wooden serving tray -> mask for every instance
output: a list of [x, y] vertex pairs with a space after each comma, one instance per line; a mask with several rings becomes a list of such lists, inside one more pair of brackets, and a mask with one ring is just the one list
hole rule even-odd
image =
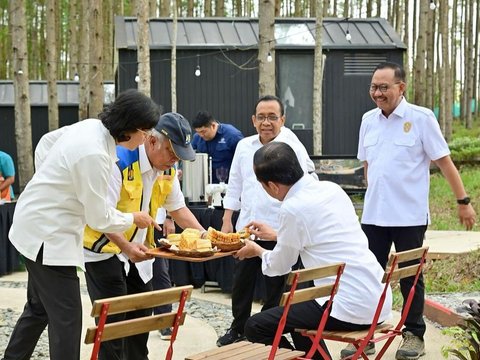
[[193, 262], [202, 262], [216, 259], [224, 257], [229, 256], [235, 253], [236, 251], [221, 252], [217, 252], [210, 256], [204, 257], [181, 256], [174, 253], [164, 248], [153, 248], [155, 249], [150, 249], [146, 251], [146, 253], [154, 256], [169, 259], [175, 260], [179, 260]]

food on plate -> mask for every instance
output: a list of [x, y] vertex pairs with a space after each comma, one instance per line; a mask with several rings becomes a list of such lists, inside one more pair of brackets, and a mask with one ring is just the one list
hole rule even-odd
[[181, 233], [180, 240], [178, 247], [180, 250], [193, 251], [193, 250], [198, 251], [212, 251], [212, 245], [210, 239], [202, 239], [200, 231], [195, 229], [186, 229]]
[[178, 245], [181, 239], [181, 234], [172, 233], [172, 234], [167, 235], [167, 239], [170, 244], [179, 246]]
[[241, 232], [231, 233], [225, 233], [217, 230], [209, 226], [207, 234], [207, 238], [211, 240], [213, 244], [214, 243], [237, 243], [241, 241], [241, 239], [248, 238], [250, 235], [247, 228], [243, 229]]

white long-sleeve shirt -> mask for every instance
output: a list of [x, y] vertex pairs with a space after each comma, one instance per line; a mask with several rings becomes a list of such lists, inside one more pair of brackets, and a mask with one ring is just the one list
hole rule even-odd
[[[233, 210], [237, 210], [241, 209], [239, 217], [236, 223], [236, 229], [243, 229], [249, 222], [254, 220], [264, 222], [276, 229], [278, 228], [278, 213], [281, 203], [267, 194], [257, 180], [253, 168], [253, 157], [255, 152], [263, 146], [257, 134], [243, 139], [238, 142], [230, 170], [228, 188], [223, 201], [224, 208]], [[291, 135], [296, 136], [293, 134], [287, 134], [282, 126], [281, 131], [273, 141], [282, 142], [286, 143], [292, 147], [296, 154], [300, 164], [305, 173], [308, 173], [307, 159], [310, 160], [306, 151], [302, 144], [293, 140]]]
[[83, 230], [85, 225], [102, 232], [113, 232], [126, 231], [133, 223], [133, 215], [123, 213], [108, 205], [106, 201], [111, 172], [116, 160], [115, 141], [108, 131], [98, 119], [87, 119], [46, 137], [50, 141], [40, 141], [38, 149], [43, 153], [36, 172], [18, 199], [9, 236], [12, 243], [22, 255], [34, 261], [43, 244], [43, 264], [48, 265], [84, 267], [83, 254]]
[[[327, 181], [317, 181], [309, 176], [305, 176], [291, 187], [282, 204], [279, 214], [280, 224], [277, 235], [277, 243], [273, 251], [265, 251], [262, 255], [262, 272], [269, 277], [287, 274], [300, 256], [305, 269], [313, 267], [342, 262], [346, 263], [345, 270], [341, 277], [338, 291], [334, 299], [331, 315], [340, 320], [357, 324], [370, 324], [384, 286], [381, 281], [384, 272], [373, 254], [368, 247], [368, 241], [360, 226], [353, 206], [348, 196], [338, 185]], [[378, 321], [386, 321], [390, 316], [392, 299], [390, 288]], [[320, 298], [318, 302], [321, 306], [328, 299]], [[316, 281], [316, 286], [330, 280]]]

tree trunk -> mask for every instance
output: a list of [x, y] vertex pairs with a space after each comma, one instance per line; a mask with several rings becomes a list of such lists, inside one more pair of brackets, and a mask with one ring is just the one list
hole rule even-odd
[[176, 51], [177, 29], [178, 21], [176, 4], [175, 0], [173, 0], [172, 3], [173, 22], [172, 25], [172, 39], [171, 62], [171, 111], [176, 113], [177, 109], [177, 105], [176, 82]]
[[216, 0], [215, 3], [215, 16], [218, 17], [224, 17], [225, 15], [225, 11], [224, 0]]
[[350, 16], [350, 11], [349, 13], [350, 7], [350, 2], [349, 0], [345, 0], [344, 2], [343, 15], [344, 18], [349, 18]]
[[149, 11], [149, 17], [152, 18], [156, 18], [158, 13], [158, 5], [156, 0], [149, 0], [149, 8], [148, 13]]
[[113, 80], [114, 78], [114, 65], [113, 61], [114, 55], [114, 41], [113, 4], [113, 0], [102, 0], [103, 22], [104, 20], [103, 35], [103, 63], [102, 70], [104, 79]]
[[47, 62], [48, 111], [48, 127], [49, 131], [53, 131], [59, 127], [59, 114], [58, 107], [57, 84], [56, 85], [57, 77], [57, 59], [56, 22], [57, 18], [55, 15], [55, 10], [57, 5], [56, 0], [47, 0], [47, 17], [50, 21], [47, 21], [46, 46]]
[[440, 17], [440, 31], [442, 39], [442, 72], [440, 76], [443, 84], [439, 97], [441, 99], [445, 99], [445, 101], [440, 101], [440, 106], [443, 105], [444, 111], [442, 112], [444, 115], [444, 119], [440, 121], [444, 126], [442, 129], [445, 137], [448, 142], [451, 138], [452, 134], [452, 124], [453, 120], [452, 111], [453, 100], [452, 95], [453, 94], [452, 89], [453, 85], [451, 80], [452, 78], [450, 69], [449, 38], [449, 15], [448, 0], [440, 0], [440, 9], [439, 13]]
[[405, 0], [404, 21], [405, 25], [405, 29], [403, 39], [404, 44], [407, 46], [407, 50], [404, 55], [404, 68], [407, 82], [410, 82], [410, 56], [414, 55], [410, 52], [411, 50], [409, 44], [409, 26], [410, 26], [409, 22], [410, 18], [409, 5], [409, 0]]
[[[171, 13], [171, 8], [170, 1], [172, 0], [161, 0], [160, 15], [162, 17], [169, 17]], [[205, 0], [208, 1], [210, 0]], [[210, 16], [209, 14], [208, 16]]]
[[[451, 60], [452, 58], [451, 67], [451, 72], [450, 72], [452, 87], [452, 98], [455, 103], [457, 96], [456, 96], [457, 92], [455, 84], [457, 83], [457, 45], [456, 41], [451, 40]], [[450, 32], [450, 38], [455, 40], [455, 35], [457, 30], [458, 24], [458, 15], [457, 0], [454, 1], [452, 8], [452, 24]]]
[[435, 87], [434, 75], [435, 63], [435, 42], [435, 17], [436, 11], [428, 10], [427, 17], [427, 26], [426, 39], [427, 43], [426, 60], [426, 68], [425, 95], [426, 93], [424, 106], [425, 106], [433, 110], [434, 106], [434, 91], [427, 91], [427, 89], [434, 89]]
[[77, 6], [79, 17], [79, 23], [84, 25], [82, 29], [82, 36], [79, 36], [79, 47], [78, 51], [79, 57], [79, 64], [78, 68], [79, 80], [79, 120], [83, 120], [89, 117], [89, 107], [88, 103], [89, 99], [89, 68], [88, 64], [89, 58], [89, 35], [90, 33], [88, 19], [88, 5], [83, 1], [78, 1]]
[[316, 9], [317, 7], [316, 16], [315, 43], [314, 61], [313, 100], [313, 153], [316, 155], [321, 155], [323, 151], [323, 119], [322, 115], [323, 101], [323, 75], [324, 61], [322, 45], [323, 17], [322, 2], [321, 0], [317, 0]]
[[137, 51], [138, 73], [139, 77], [138, 86], [138, 90], [150, 97], [151, 91], [151, 81], [150, 60], [149, 33], [148, 0], [137, 0], [137, 22], [138, 44]]
[[260, 0], [259, 9], [259, 41], [258, 52], [259, 74], [259, 94], [260, 96], [276, 94], [275, 70], [275, 40], [274, 27], [275, 23], [274, 12], [274, 0]]
[[426, 79], [426, 66], [425, 68], [427, 37], [427, 29], [428, 19], [429, 3], [425, 1], [420, 2], [418, 38], [417, 39], [417, 49], [414, 67], [415, 79], [414, 87], [415, 85], [415, 103], [421, 106], [425, 106], [426, 102], [425, 94], [427, 90], [425, 85]]
[[103, 56], [103, 30], [102, 11], [101, 0], [89, 0], [89, 12], [90, 42], [89, 46], [90, 50], [89, 55], [89, 84], [90, 88], [89, 95], [89, 117], [96, 118], [103, 109], [103, 98], [104, 94], [103, 89], [103, 75], [102, 70]]
[[17, 0], [15, 1], [9, 1], [10, 27], [10, 31], [12, 39], [13, 65], [14, 79], [13, 79], [15, 99], [14, 109], [15, 115], [15, 138], [17, 147], [18, 179], [21, 192], [33, 175], [32, 135], [31, 130], [31, 117], [29, 91], [28, 60], [25, 6], [24, 0]]
[[68, 48], [69, 62], [68, 79], [73, 80], [76, 73], [78, 76], [78, 59], [79, 37], [80, 32], [79, 25], [79, 15], [77, 11], [77, 0], [70, 0], [69, 5], [69, 22], [68, 27], [69, 39]]
[[204, 0], [204, 16], [207, 17], [211, 17], [212, 15], [212, 5], [211, 0]]
[[474, 75], [473, 62], [474, 51], [473, 40], [473, 21], [474, 15], [473, 0], [466, 0], [468, 9], [466, 21], [465, 46], [465, 87], [464, 91], [466, 100], [465, 103], [466, 109], [466, 118], [465, 120], [467, 129], [471, 129], [473, 125], [473, 119], [472, 115], [471, 106], [473, 98], [473, 79]]

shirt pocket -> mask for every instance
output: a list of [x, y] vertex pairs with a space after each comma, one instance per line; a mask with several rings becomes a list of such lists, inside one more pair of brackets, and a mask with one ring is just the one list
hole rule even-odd
[[416, 156], [416, 136], [401, 136], [394, 139], [394, 158], [398, 160], [405, 161], [409, 161], [409, 162], [414, 160]]
[[131, 200], [138, 199], [142, 198], [142, 185], [140, 182], [134, 181], [125, 181], [123, 185], [124, 185], [124, 188], [128, 195]]
[[373, 134], [365, 136], [363, 143], [363, 145], [365, 152], [365, 156], [368, 164], [372, 160], [376, 158], [378, 154], [377, 147], [379, 139], [379, 138], [378, 134]]

